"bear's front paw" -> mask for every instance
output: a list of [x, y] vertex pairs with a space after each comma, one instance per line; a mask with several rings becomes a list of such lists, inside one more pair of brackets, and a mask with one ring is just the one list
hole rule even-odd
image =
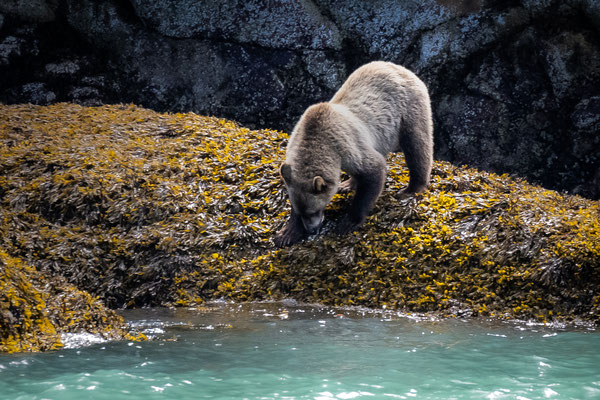
[[356, 190], [356, 183], [353, 177], [340, 183], [338, 187], [338, 193], [340, 194], [344, 194], [352, 192]]
[[279, 231], [277, 233], [274, 238], [274, 242], [277, 247], [284, 247], [289, 246], [298, 242], [302, 240], [304, 235], [302, 231], [300, 231], [289, 224], [283, 228]]
[[394, 196], [397, 200], [414, 199], [419, 198], [419, 195], [427, 190], [426, 186], [419, 187], [415, 189], [415, 188], [408, 187], [403, 189], [397, 192]]
[[346, 217], [339, 222], [336, 228], [336, 231], [338, 235], [344, 235], [355, 231], [363, 224], [364, 220], [365, 219], [357, 221], [349, 217]]
[[406, 197], [414, 195], [425, 192], [427, 189], [427, 185], [421, 184], [423, 185], [412, 185], [409, 183], [408, 187], [405, 188], [399, 191], [398, 194], [401, 197]]

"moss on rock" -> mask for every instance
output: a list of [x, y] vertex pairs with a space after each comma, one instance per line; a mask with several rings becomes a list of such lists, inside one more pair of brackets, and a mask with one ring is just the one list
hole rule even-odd
[[[269, 130], [252, 131], [230, 121], [191, 114], [162, 114], [129, 105], [86, 107], [63, 103], [45, 107], [26, 105], [0, 106], [0, 245], [9, 259], [30, 267], [20, 270], [24, 279], [63, 280], [112, 307], [157, 305], [195, 305], [214, 298], [241, 300], [292, 298], [335, 305], [385, 306], [410, 311], [437, 311], [443, 314], [550, 319], [600, 320], [600, 249], [599, 202], [559, 194], [519, 180], [436, 161], [429, 192], [406, 200], [394, 196], [409, 181], [402, 155], [390, 156], [386, 188], [363, 229], [342, 238], [328, 232], [342, 214], [351, 197], [338, 195], [328, 209], [324, 234], [287, 249], [275, 249], [272, 244], [273, 232], [284, 223], [290, 208], [276, 170], [284, 156], [287, 134]], [[5, 281], [15, 283], [16, 275], [6, 275]], [[7, 303], [2, 302], [2, 318], [6, 318]]]

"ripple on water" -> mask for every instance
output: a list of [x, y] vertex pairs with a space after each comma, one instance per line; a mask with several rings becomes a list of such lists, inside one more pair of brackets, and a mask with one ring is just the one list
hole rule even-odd
[[10, 399], [48, 398], [65, 400], [86, 398], [169, 399], [194, 398], [227, 399], [353, 399], [357, 398], [440, 399], [595, 399], [600, 398], [600, 337], [596, 331], [576, 328], [474, 321], [410, 319], [390, 313], [318, 308], [293, 304], [257, 304], [241, 306], [223, 304], [199, 310], [138, 310], [124, 314], [137, 328], [155, 337], [154, 341], [138, 343], [129, 342], [96, 342], [94, 338], [77, 339], [73, 343], [90, 347], [68, 349], [52, 353], [0, 355], [0, 397]]

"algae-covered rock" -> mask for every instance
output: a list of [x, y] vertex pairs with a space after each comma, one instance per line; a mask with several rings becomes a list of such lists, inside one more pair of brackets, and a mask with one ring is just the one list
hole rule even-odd
[[121, 339], [128, 336], [123, 319], [113, 311], [108, 309], [97, 299], [67, 283], [62, 278], [46, 276], [30, 266], [0, 250], [0, 352], [33, 351], [55, 350], [62, 347], [61, 334], [86, 332], [99, 335], [106, 339]]
[[[546, 190], [519, 180], [440, 162], [435, 163], [430, 191], [412, 198], [399, 199], [395, 196], [409, 179], [402, 155], [391, 155], [385, 190], [363, 229], [341, 238], [330, 232], [349, 202], [349, 195], [337, 195], [327, 211], [324, 233], [290, 248], [276, 249], [272, 243], [273, 233], [285, 222], [290, 209], [276, 170], [284, 156], [288, 135], [272, 130], [250, 130], [230, 121], [190, 114], [162, 114], [129, 105], [86, 107], [63, 103], [45, 107], [28, 105], [0, 106], [0, 245], [9, 257], [30, 266], [20, 272], [26, 278], [68, 283], [98, 299], [111, 308], [172, 305], [191, 306], [212, 299], [226, 298], [238, 301], [288, 298], [334, 305], [356, 305], [452, 315], [476, 315], [560, 320], [576, 318], [597, 321], [600, 317], [600, 219], [599, 202]], [[2, 302], [2, 318], [9, 321], [12, 311]], [[5, 279], [14, 286], [14, 276]]]
[[59, 335], [54, 326], [50, 321], [47, 314], [45, 301], [49, 298], [43, 291], [43, 285], [39, 282], [44, 278], [32, 267], [23, 265], [21, 260], [10, 257], [4, 252], [0, 252], [0, 351], [45, 350], [53, 350], [61, 347]]

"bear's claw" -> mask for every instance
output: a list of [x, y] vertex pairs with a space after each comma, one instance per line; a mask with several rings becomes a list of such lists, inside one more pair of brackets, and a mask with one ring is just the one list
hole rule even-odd
[[354, 179], [350, 178], [340, 183], [338, 187], [338, 193], [343, 194], [349, 193], [355, 191], [356, 189], [356, 183]]
[[289, 225], [287, 225], [279, 231], [278, 231], [274, 238], [274, 242], [277, 247], [284, 247], [289, 246], [298, 242], [302, 240], [304, 236], [302, 232], [299, 232], [295, 229]]

